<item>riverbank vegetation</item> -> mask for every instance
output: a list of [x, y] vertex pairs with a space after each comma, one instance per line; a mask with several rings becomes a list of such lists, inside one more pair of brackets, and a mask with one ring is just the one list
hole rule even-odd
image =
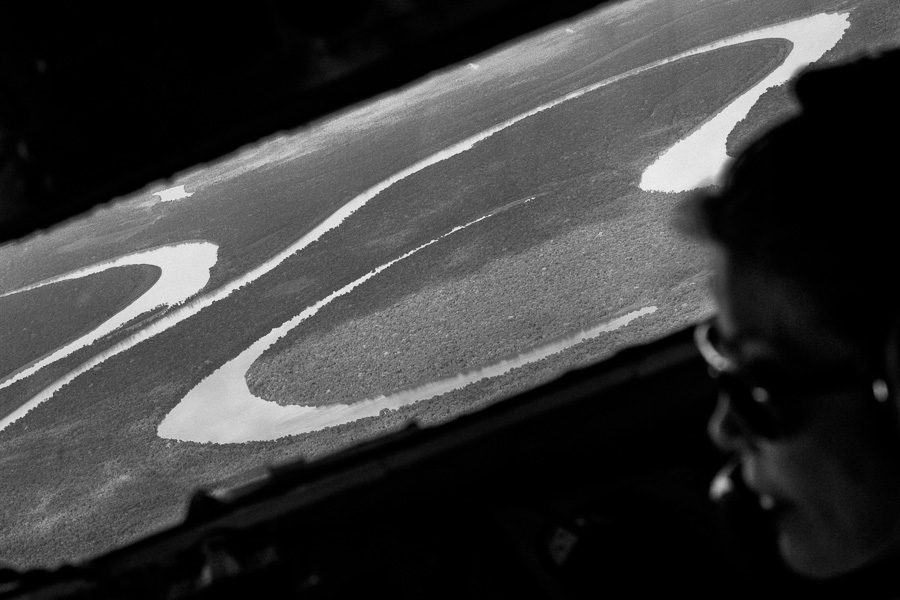
[[0, 351], [0, 381], [59, 347], [89, 332], [136, 300], [159, 279], [160, 271], [158, 267], [146, 265], [130, 265], [118, 267], [77, 279], [63, 281], [0, 298], [0, 330], [4, 333]]

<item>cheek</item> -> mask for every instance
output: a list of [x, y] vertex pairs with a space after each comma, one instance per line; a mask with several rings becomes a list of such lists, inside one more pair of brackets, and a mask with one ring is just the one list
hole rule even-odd
[[893, 469], [877, 453], [858, 438], [851, 444], [839, 434], [831, 436], [826, 444], [807, 438], [769, 449], [761, 458], [761, 466], [787, 502], [786, 508], [775, 516], [780, 551], [786, 563], [796, 571], [815, 577], [828, 577], [855, 569], [876, 558], [900, 538], [900, 471]]

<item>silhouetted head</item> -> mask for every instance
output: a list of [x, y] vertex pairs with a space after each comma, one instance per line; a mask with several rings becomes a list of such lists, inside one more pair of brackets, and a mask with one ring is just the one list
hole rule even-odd
[[900, 71], [900, 53], [894, 52], [842, 66], [808, 72], [799, 78], [794, 89], [803, 109], [799, 115], [774, 128], [750, 145], [732, 164], [721, 187], [699, 195], [686, 206], [690, 229], [713, 246], [713, 289], [719, 308], [713, 330], [704, 330], [724, 389], [709, 427], [713, 441], [739, 458], [743, 477], [772, 519], [782, 559], [794, 571], [820, 579], [842, 574], [895, 554], [900, 547], [900, 372], [897, 335], [900, 298], [897, 282], [900, 259], [900, 113], [900, 96], [893, 90]]

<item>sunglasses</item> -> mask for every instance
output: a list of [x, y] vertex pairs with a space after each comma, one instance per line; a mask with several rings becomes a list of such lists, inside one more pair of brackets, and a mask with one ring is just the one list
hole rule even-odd
[[726, 401], [732, 414], [751, 435], [770, 440], [786, 438], [795, 430], [797, 418], [797, 407], [801, 402], [829, 396], [864, 393], [869, 394], [880, 403], [885, 403], [890, 395], [885, 379], [879, 378], [864, 383], [856, 376], [837, 376], [826, 374], [808, 379], [769, 375], [764, 382], [721, 350], [722, 340], [713, 318], [697, 325], [694, 333], [695, 343], [708, 366], [709, 374], [718, 386], [720, 398]]

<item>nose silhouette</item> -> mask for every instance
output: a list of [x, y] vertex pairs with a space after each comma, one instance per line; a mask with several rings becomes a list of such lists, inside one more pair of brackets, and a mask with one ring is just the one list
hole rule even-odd
[[722, 450], [728, 452], [735, 452], [750, 451], [755, 447], [754, 436], [751, 430], [743, 420], [732, 410], [731, 401], [727, 394], [719, 394], [716, 407], [712, 414], [708, 423], [708, 435], [715, 445]]

